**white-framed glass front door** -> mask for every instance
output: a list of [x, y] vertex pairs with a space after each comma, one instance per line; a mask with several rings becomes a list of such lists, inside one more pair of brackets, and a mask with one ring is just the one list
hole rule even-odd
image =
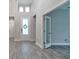
[[20, 28], [21, 29], [20, 32], [21, 30], [20, 35], [21, 40], [27, 40], [29, 36], [29, 19], [26, 17], [22, 17], [20, 23]]
[[28, 19], [27, 18], [23, 18], [22, 30], [22, 34], [24, 35], [28, 35]]

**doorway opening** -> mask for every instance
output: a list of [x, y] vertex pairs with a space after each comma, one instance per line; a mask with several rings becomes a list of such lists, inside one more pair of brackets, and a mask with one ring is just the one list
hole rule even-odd
[[54, 50], [58, 53], [60, 53], [64, 55], [65, 57], [70, 58], [70, 13], [69, 15], [70, 11], [70, 7], [69, 3], [70, 3], [68, 0], [67, 2], [58, 7], [52, 11], [44, 15], [44, 32], [43, 30], [44, 36], [44, 48], [47, 48], [52, 50], [50, 51]]

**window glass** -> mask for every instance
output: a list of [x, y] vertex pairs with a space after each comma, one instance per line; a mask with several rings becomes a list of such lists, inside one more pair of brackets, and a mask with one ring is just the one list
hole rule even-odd
[[25, 18], [23, 20], [23, 32], [24, 36], [26, 34], [28, 34], [28, 20], [29, 19]]
[[30, 7], [28, 6], [29, 7], [25, 7], [25, 12], [30, 12]]
[[19, 12], [24, 12], [24, 10], [22, 6], [19, 7]]

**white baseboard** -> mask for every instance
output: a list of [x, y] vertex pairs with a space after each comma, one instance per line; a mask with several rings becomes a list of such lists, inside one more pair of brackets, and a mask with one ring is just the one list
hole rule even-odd
[[36, 41], [31, 39], [26, 40], [22, 39], [15, 39], [15, 41]]
[[52, 45], [70, 45], [70, 43], [52, 43]]
[[40, 44], [36, 42], [36, 45], [42, 49], [44, 48], [40, 45]]

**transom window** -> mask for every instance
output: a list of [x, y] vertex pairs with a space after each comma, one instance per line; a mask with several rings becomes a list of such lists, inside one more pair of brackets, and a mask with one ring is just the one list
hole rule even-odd
[[28, 6], [29, 7], [25, 7], [25, 12], [30, 12], [30, 7]]
[[19, 6], [19, 12], [21, 13], [26, 12], [26, 13], [30, 12], [30, 7], [28, 6]]
[[21, 5], [19, 8], [19, 12], [23, 13], [24, 11], [23, 7]]

